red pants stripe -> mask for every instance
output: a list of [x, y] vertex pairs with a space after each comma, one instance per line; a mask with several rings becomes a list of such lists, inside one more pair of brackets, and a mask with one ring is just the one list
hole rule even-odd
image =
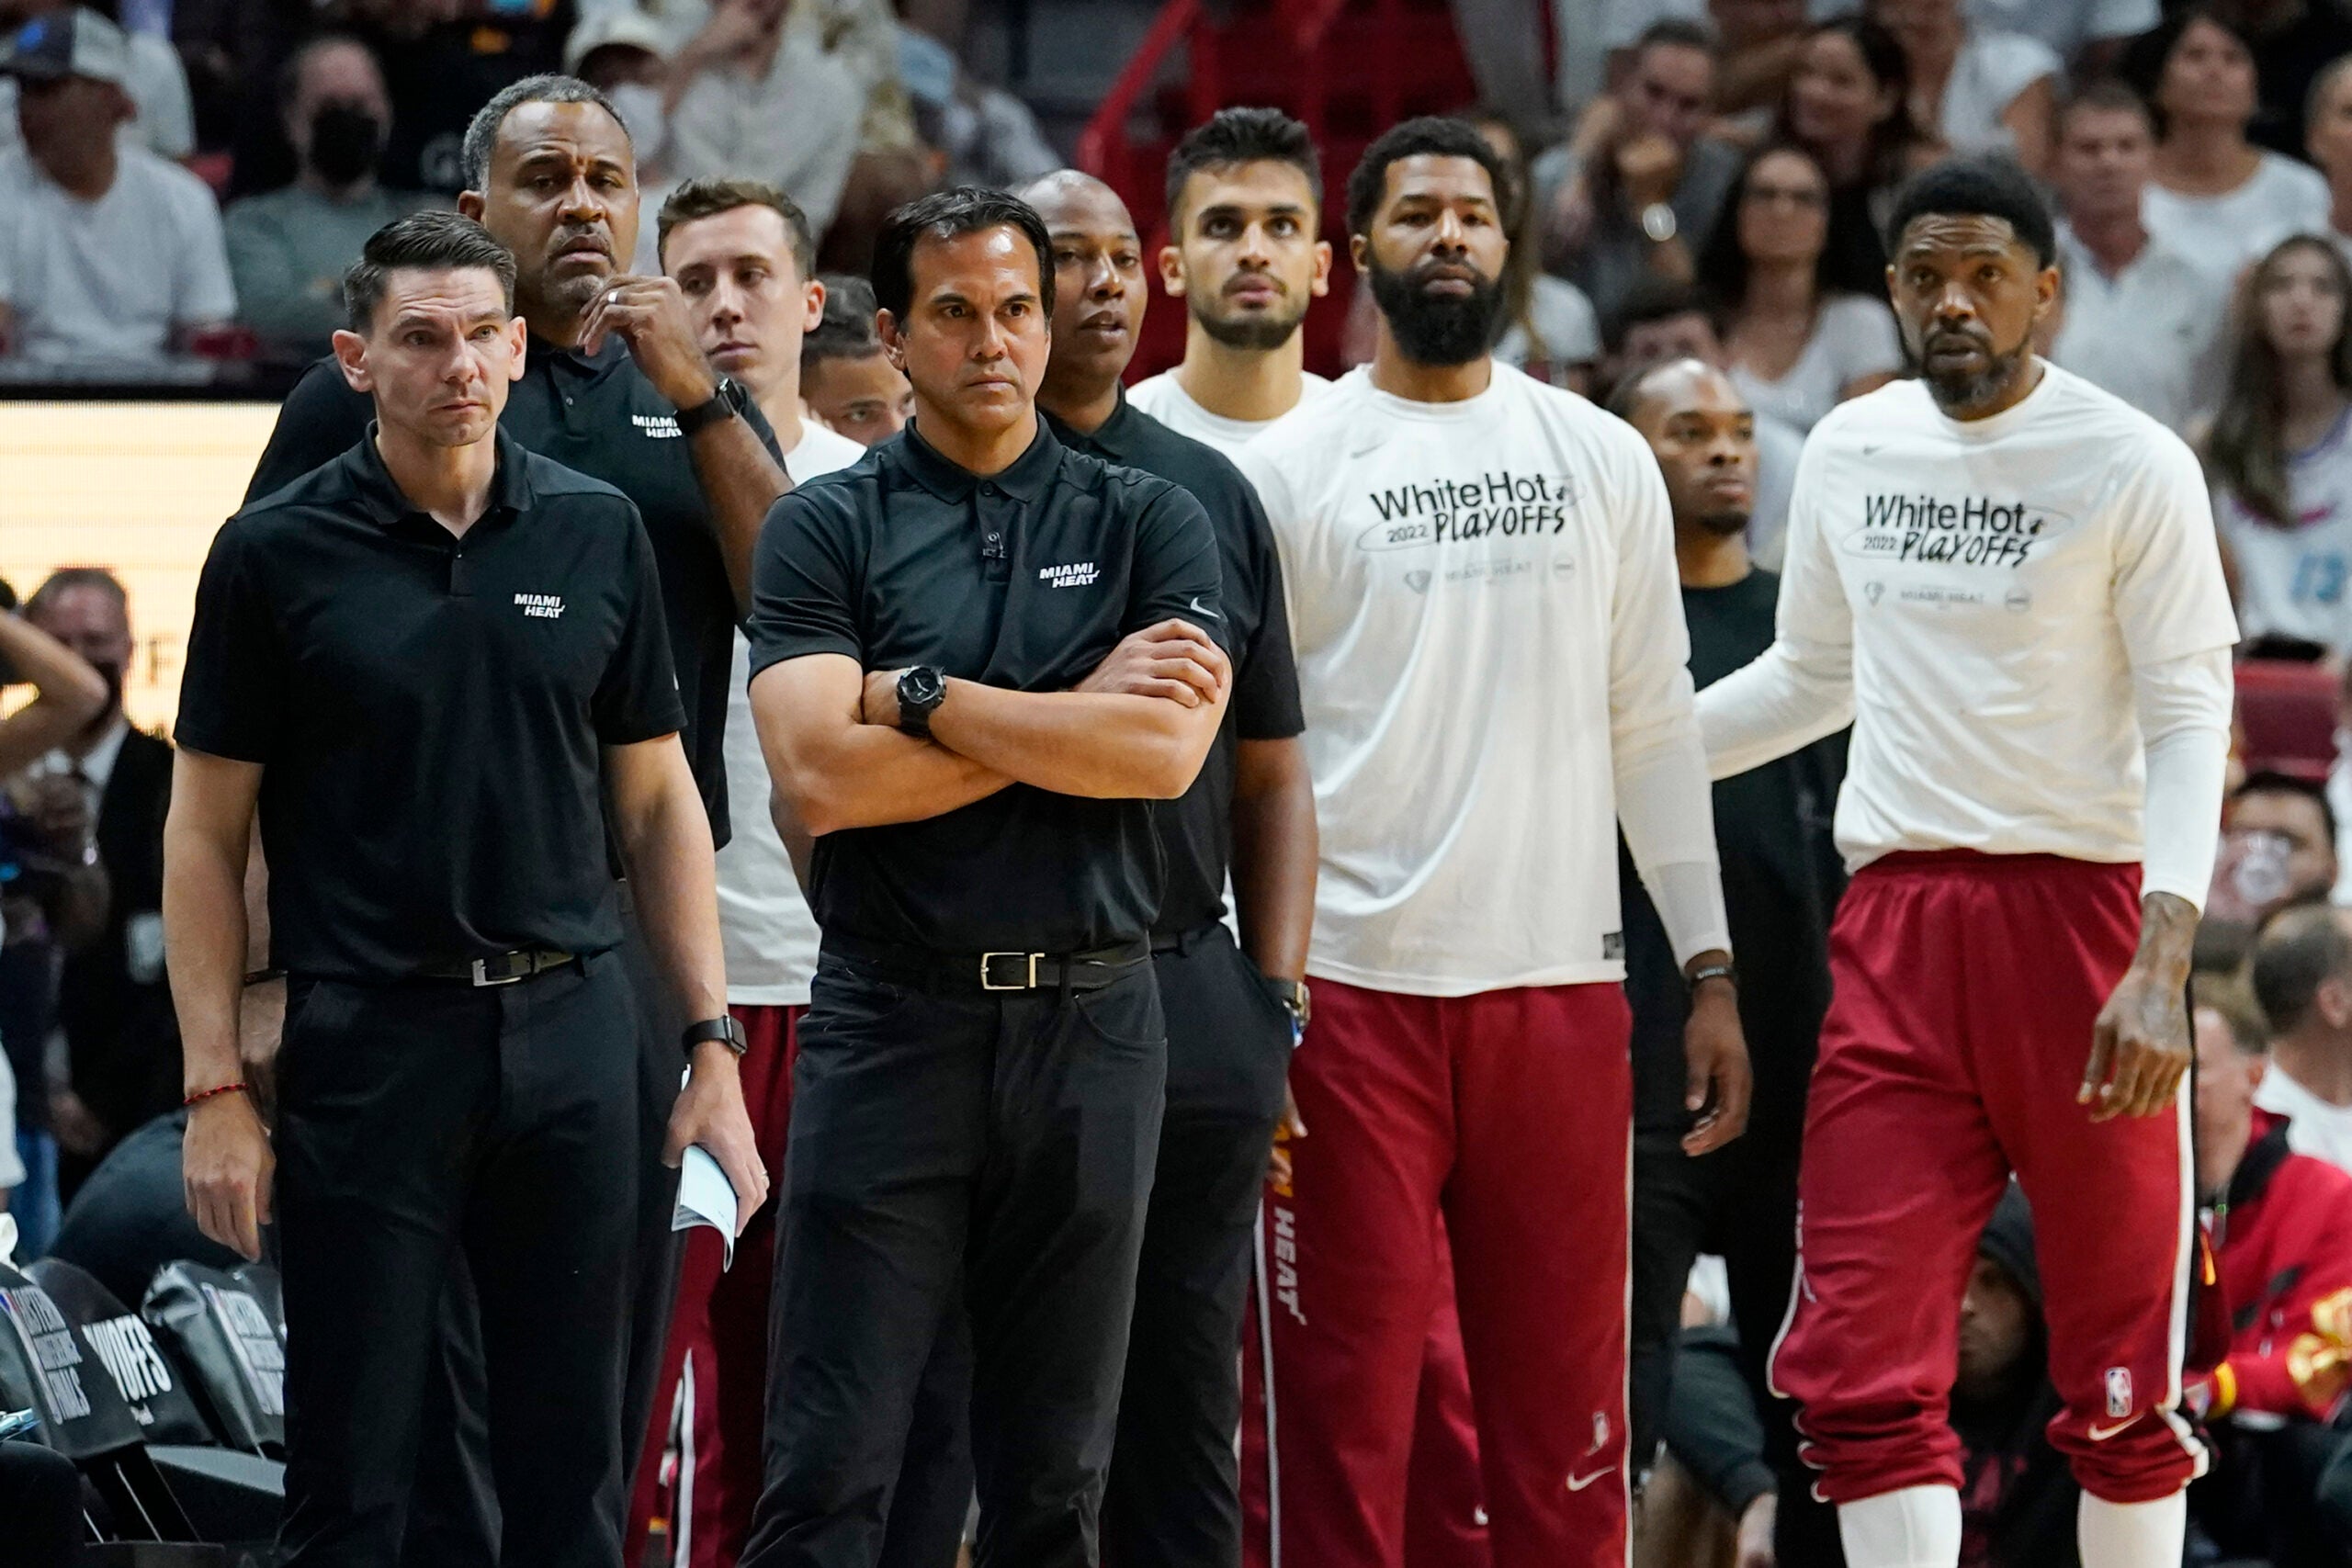
[[1956, 1365], [1958, 1310], [1981, 1230], [2014, 1170], [2033, 1205], [2054, 1384], [2067, 1404], [2049, 1431], [2086, 1491], [2120, 1504], [2166, 1496], [2203, 1470], [2203, 1451], [2177, 1412], [2194, 1210], [2186, 1092], [2174, 1112], [2095, 1123], [2076, 1100], [2097, 1017], [2134, 952], [2140, 925], [2137, 866], [1955, 852], [1889, 856], [1858, 874], [1837, 915], [1830, 949], [1834, 992], [1810, 1093], [1802, 1168], [1799, 1287], [1771, 1367], [1775, 1388], [1801, 1402], [1805, 1460], [1822, 1472], [1820, 1495], [1842, 1503], [1915, 1484], [1958, 1484], [1962, 1473], [1946, 1408]]
[[[717, 1232], [698, 1226], [684, 1239], [679, 1287], [650, 1423], [631, 1498], [626, 1561], [641, 1562], [650, 1522], [666, 1519], [673, 1546], [683, 1536], [689, 1550], [676, 1561], [684, 1568], [730, 1568], [741, 1552], [763, 1481], [762, 1450], [767, 1383], [769, 1300], [773, 1281], [775, 1203], [758, 1210], [737, 1241], [732, 1269], [722, 1270], [723, 1247]], [[740, 1067], [743, 1091], [764, 1167], [773, 1176], [783, 1170], [800, 1006], [737, 1006], [730, 1010], [743, 1025], [751, 1045]], [[694, 1384], [690, 1475], [664, 1480], [663, 1472], [677, 1391], [691, 1353]], [[680, 1499], [690, 1499], [688, 1517], [673, 1517]]]
[[[1318, 980], [1315, 1022], [1293, 1064], [1292, 1083], [1308, 1134], [1294, 1145], [1291, 1190], [1269, 1190], [1266, 1212], [1274, 1464], [1244, 1464], [1244, 1489], [1263, 1487], [1271, 1468], [1279, 1495], [1244, 1499], [1254, 1517], [1280, 1518], [1283, 1568], [1398, 1568], [1406, 1560], [1408, 1476], [1416, 1485], [1417, 1409], [1444, 1405], [1442, 1384], [1423, 1399], [1431, 1326], [1444, 1287], [1437, 1215], [1450, 1236], [1494, 1568], [1621, 1568], [1626, 1560], [1625, 1370], [1630, 1082], [1627, 1006], [1617, 985], [1511, 989], [1451, 999], [1400, 996]], [[1264, 1536], [1251, 1531], [1250, 1568], [1266, 1563]]]

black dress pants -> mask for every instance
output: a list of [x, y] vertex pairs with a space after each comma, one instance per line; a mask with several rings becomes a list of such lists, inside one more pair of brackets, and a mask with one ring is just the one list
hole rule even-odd
[[1237, 1444], [1241, 1405], [1238, 1354], [1255, 1223], [1275, 1125], [1281, 1114], [1293, 1038], [1290, 1017], [1221, 922], [1192, 934], [1154, 960], [1169, 1029], [1167, 1098], [1136, 1284], [1136, 1303], [1104, 1513], [1105, 1559], [1122, 1568], [1238, 1568], [1241, 1550]]
[[[662, 1160], [670, 1116], [679, 1097], [687, 1059], [680, 1041], [688, 1020], [679, 1017], [673, 989], [658, 969], [635, 913], [628, 882], [619, 885], [624, 937], [614, 953], [628, 984], [638, 1044], [637, 1201], [627, 1278], [628, 1299], [621, 1416], [622, 1484], [614, 1506], [625, 1508], [650, 1419], [676, 1288], [680, 1254], [672, 1226], [679, 1174]], [[461, 1256], [456, 1259], [442, 1312], [440, 1359], [428, 1379], [424, 1443], [419, 1455], [402, 1560], [403, 1568], [498, 1568], [501, 1527], [491, 1471], [484, 1414], [487, 1397], [478, 1303]]]
[[478, 1303], [489, 1461], [500, 1511], [499, 1560], [504, 1568], [619, 1568], [620, 1405], [627, 1276], [637, 1198], [638, 1053], [628, 986], [616, 958], [605, 953], [516, 985], [478, 988], [454, 983], [374, 987], [308, 979], [293, 982], [278, 1068], [277, 1211], [288, 1332], [287, 1506], [281, 1538], [288, 1568], [389, 1568], [399, 1560], [429, 1389], [440, 1372], [444, 1299], [455, 1259], [462, 1258]]
[[[1153, 961], [1169, 1034], [1166, 1101], [1141, 1251], [1114, 1445], [1102, 1512], [1103, 1559], [1120, 1568], [1238, 1568], [1241, 1555], [1237, 1442], [1241, 1397], [1238, 1354], [1255, 1223], [1275, 1125], [1280, 1117], [1293, 1039], [1289, 1015], [1222, 922], [1188, 933]], [[969, 1359], [967, 1335], [960, 1319], [952, 1320], [928, 1370], [889, 1517], [888, 1541], [878, 1568], [953, 1568], [955, 1542], [919, 1522], [960, 1516], [972, 1477], [936, 1457], [956, 1452], [955, 1436], [934, 1429], [942, 1404], [932, 1393]]]
[[973, 1350], [971, 1438], [981, 1512], [978, 1554], [983, 1568], [1092, 1568], [1165, 1086], [1165, 1024], [1150, 965], [1138, 964], [1100, 990], [981, 993], [970, 976], [881, 966], [827, 949], [798, 1034], [791, 1131], [781, 1191], [764, 1490], [754, 1517], [743, 1568], [874, 1568], [925, 1368], [955, 1311], [969, 1312]]

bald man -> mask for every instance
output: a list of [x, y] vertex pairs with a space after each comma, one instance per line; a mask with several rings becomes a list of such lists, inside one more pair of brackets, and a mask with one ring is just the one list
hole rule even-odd
[[[1288, 1057], [1308, 1010], [1304, 977], [1317, 856], [1312, 784], [1299, 738], [1303, 724], [1275, 542], [1255, 493], [1226, 457], [1130, 406], [1121, 388], [1148, 299], [1145, 249], [1121, 198], [1095, 178], [1068, 170], [1046, 177], [1023, 193], [1046, 222], [1057, 272], [1051, 351], [1036, 402], [1058, 438], [1075, 449], [1184, 486], [1204, 504], [1217, 533], [1233, 693], [1216, 743], [1193, 788], [1156, 818], [1170, 863], [1152, 945], [1169, 1033], [1167, 1101], [1142, 1253], [1117, 1433], [1103, 1511], [1103, 1560], [1128, 1568], [1230, 1568], [1240, 1560], [1240, 1526], [1235, 1437], [1239, 1418], [1238, 1342], [1260, 1191], [1285, 1093]], [[1228, 871], [1239, 919], [1238, 946], [1225, 919]], [[1185, 643], [1172, 637], [1151, 654], [1181, 664]]]
[[[1689, 1003], [1662, 927], [1635, 877], [1624, 876], [1626, 990], [1634, 1013], [1634, 1147], [1630, 1414], [1636, 1452], [1652, 1453], [1671, 1379], [1684, 1282], [1700, 1251], [1725, 1258], [1744, 1369], [1760, 1410], [1778, 1417], [1787, 1407], [1766, 1390], [1764, 1362], [1787, 1305], [1793, 1269], [1798, 1150], [1815, 1042], [1829, 994], [1826, 932], [1844, 877], [1826, 829], [1845, 758], [1842, 734], [1712, 786], [1716, 839], [1734, 950], [1743, 955], [1739, 1006], [1754, 1079], [1747, 1134], [1724, 1147], [1694, 1156], [1685, 1150], [1687, 1074], [1681, 1033]], [[1633, 373], [1611, 403], [1646, 440], [1661, 469], [1670, 503], [1693, 683], [1702, 688], [1758, 657], [1773, 640], [1779, 577], [1754, 565], [1745, 539], [1758, 484], [1757, 418], [1721, 370], [1698, 357], [1677, 357]], [[1792, 1484], [1738, 1499], [1743, 1544], [1770, 1545], [1778, 1511], [1785, 1562], [1815, 1562], [1835, 1519], [1806, 1500], [1794, 1461], [1793, 1434], [1780, 1423], [1767, 1448]]]

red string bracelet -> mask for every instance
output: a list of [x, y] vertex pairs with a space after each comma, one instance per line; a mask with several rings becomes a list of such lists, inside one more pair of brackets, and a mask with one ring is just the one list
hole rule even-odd
[[202, 1101], [224, 1095], [246, 1090], [247, 1085], [243, 1081], [237, 1081], [205, 1089], [187, 1097], [184, 1100], [184, 1108], [191, 1107]]

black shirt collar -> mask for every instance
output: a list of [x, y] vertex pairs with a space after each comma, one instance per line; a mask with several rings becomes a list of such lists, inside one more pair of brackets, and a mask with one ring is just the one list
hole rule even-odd
[[[378, 424], [370, 421], [365, 438], [346, 456], [345, 468], [356, 497], [371, 520], [389, 527], [419, 512], [390, 475], [376, 444]], [[534, 503], [535, 496], [528, 475], [527, 456], [502, 426], [493, 432], [497, 461], [485, 519], [525, 512]]]
[[1057, 416], [1043, 413], [1044, 420], [1050, 421], [1055, 433], [1068, 444], [1081, 450], [1093, 450], [1114, 463], [1126, 464], [1138, 437], [1143, 434], [1141, 421], [1145, 416], [1131, 409], [1122, 387], [1117, 389], [1114, 411], [1092, 433], [1080, 433]]
[[609, 333], [598, 353], [591, 355], [575, 347], [566, 348], [532, 332], [526, 340], [526, 367], [563, 365], [566, 368], [589, 376], [600, 375], [612, 369], [616, 362], [629, 358], [628, 348], [617, 333]]
[[961, 503], [982, 483], [990, 483], [1024, 502], [1035, 500], [1057, 472], [1063, 447], [1051, 430], [1048, 417], [1040, 413], [1034, 443], [1011, 466], [994, 475], [979, 476], [948, 459], [922, 439], [913, 423], [907, 425], [896, 448], [899, 465], [923, 488], [944, 502]]

